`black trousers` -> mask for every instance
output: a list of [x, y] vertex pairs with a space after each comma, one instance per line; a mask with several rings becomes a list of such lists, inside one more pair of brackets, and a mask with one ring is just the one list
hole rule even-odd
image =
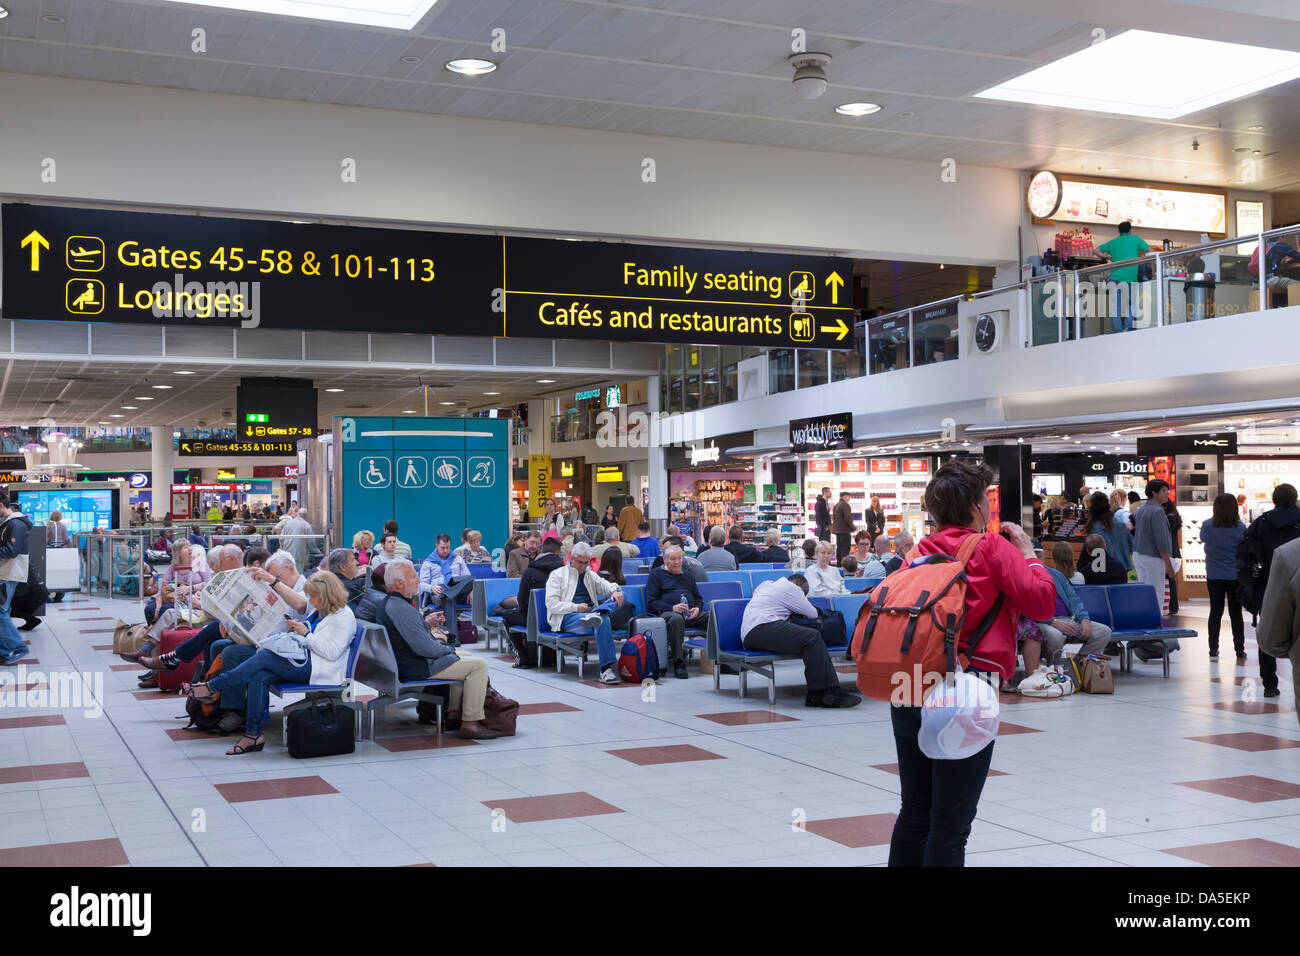
[[1239, 657], [1245, 655], [1243, 614], [1238, 592], [1237, 580], [1228, 580], [1206, 579], [1210, 602], [1208, 626], [1209, 652], [1211, 656], [1218, 656], [1220, 626], [1226, 598], [1235, 653]]
[[475, 579], [470, 575], [451, 579], [443, 584], [443, 591], [440, 596], [426, 593], [426, 606], [434, 606], [443, 610], [445, 618], [445, 625], [449, 631], [454, 633], [456, 627], [457, 615], [456, 608], [458, 603], [464, 603], [472, 590]]
[[686, 627], [706, 629], [708, 625], [708, 613], [704, 612], [688, 622], [683, 615], [670, 610], [658, 615], [666, 622], [672, 662], [684, 661], [684, 643]]
[[818, 531], [818, 540], [829, 542], [831, 539], [831, 537], [829, 529], [823, 529]]
[[839, 681], [831, 658], [827, 650], [816, 622], [801, 618], [794, 618], [786, 621], [775, 621], [758, 625], [746, 634], [743, 641], [745, 649], [791, 654], [800, 654], [803, 658], [807, 691], [813, 693], [839, 687]]
[[842, 563], [844, 557], [852, 550], [851, 539], [851, 534], [847, 533], [836, 533], [836, 561], [837, 565]]
[[1169, 614], [1177, 614], [1179, 606], [1177, 587], [1177, 579], [1173, 576], [1166, 575], [1166, 579], [1168, 583], [1170, 597]]
[[1261, 679], [1264, 689], [1270, 691], [1278, 689], [1277, 663], [1276, 658], [1261, 650], [1258, 650], [1259, 658], [1259, 667]]
[[888, 862], [889, 867], [964, 866], [965, 848], [991, 763], [995, 741], [974, 755], [960, 760], [937, 760], [927, 757], [920, 749], [917, 739], [921, 724], [922, 708], [893, 706], [891, 712], [901, 786], [901, 808], [893, 831]]

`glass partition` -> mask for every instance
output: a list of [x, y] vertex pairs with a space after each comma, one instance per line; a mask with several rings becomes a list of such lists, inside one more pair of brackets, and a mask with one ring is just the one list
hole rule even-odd
[[769, 353], [769, 394], [791, 391], [795, 389], [795, 349], [771, 349]]
[[874, 374], [899, 368], [909, 368], [909, 313], [905, 311], [869, 320], [867, 326], [868, 360], [870, 373]]
[[828, 352], [824, 349], [801, 349], [797, 351], [798, 367], [798, 378], [797, 387], [802, 389], [828, 383]]
[[835, 382], [864, 375], [866, 370], [866, 346], [867, 322], [858, 322], [854, 324], [852, 339], [853, 345], [851, 349], [833, 349], [830, 354], [830, 369], [831, 381]]
[[916, 366], [958, 359], [958, 325], [957, 302], [953, 301], [912, 310], [913, 362]]

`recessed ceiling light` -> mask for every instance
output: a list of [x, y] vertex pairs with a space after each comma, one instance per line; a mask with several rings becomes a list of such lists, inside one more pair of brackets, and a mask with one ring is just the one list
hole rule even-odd
[[125, 405], [120, 407], [125, 410], [137, 410], [140, 406], [127, 406]]
[[266, 15], [292, 17], [405, 30], [412, 30], [434, 5], [437, 0], [370, 0], [366, 3], [358, 3], [353, 0], [222, 0], [218, 3], [208, 0], [179, 0], [179, 2], [200, 6], [214, 6]]
[[[1300, 52], [1131, 29], [974, 95], [981, 98], [1162, 119], [1173, 119], [1300, 78]], [[1089, 76], [1087, 85], [1078, 84], [1079, 76]], [[1204, 63], [1214, 63], [1214, 70], [1203, 69]]]
[[150, 387], [154, 389], [161, 390], [166, 390], [173, 389], [174, 386], [163, 384], [156, 384]]
[[449, 401], [443, 401], [438, 404], [445, 406], [453, 406], [457, 403]]
[[116, 413], [114, 413], [109, 415], [110, 418], [121, 418], [125, 417], [124, 415]]
[[60, 24], [66, 22], [64, 17], [52, 14], [42, 15], [42, 20], [48, 23], [55, 24]]
[[417, 410], [403, 410], [403, 414], [417, 414]]
[[192, 375], [196, 373], [190, 370], [176, 370], [173, 374], [182, 375]]
[[101, 421], [97, 423], [100, 425], [107, 425], [111, 423], [105, 421]]
[[1252, 125], [1247, 127], [1248, 130], [1258, 132], [1264, 129], [1264, 125]]
[[150, 401], [155, 400], [155, 397], [151, 396], [137, 396], [132, 400], [141, 401]]
[[406, 55], [399, 58], [402, 63], [415, 64], [421, 61], [420, 57], [412, 55]]
[[1120, 172], [1119, 168], [1115, 167], [1108, 167], [1105, 171], [1111, 173]]
[[502, 394], [498, 391], [485, 391], [483, 394], [486, 396], [495, 396]]
[[878, 104], [866, 102], [855, 102], [853, 103], [847, 103], [836, 107], [836, 113], [847, 116], [858, 117], [873, 114], [880, 111], [883, 108]]
[[335, 388], [327, 388], [324, 390], [328, 393], [341, 393], [346, 391], [342, 388], [333, 387]]
[[549, 384], [554, 383], [558, 380], [548, 379], [538, 379], [536, 383], [545, 384]]
[[9, 11], [5, 7], [0, 6], [0, 19], [4, 19], [9, 15]]
[[497, 65], [491, 61], [473, 58], [459, 58], [448, 61], [444, 66], [448, 71], [462, 75], [471, 76], [480, 76], [496, 71]]

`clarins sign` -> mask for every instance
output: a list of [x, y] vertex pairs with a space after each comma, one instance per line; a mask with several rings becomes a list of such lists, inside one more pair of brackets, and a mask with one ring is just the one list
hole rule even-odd
[[790, 442], [794, 453], [853, 448], [852, 413], [839, 413], [814, 418], [790, 421]]

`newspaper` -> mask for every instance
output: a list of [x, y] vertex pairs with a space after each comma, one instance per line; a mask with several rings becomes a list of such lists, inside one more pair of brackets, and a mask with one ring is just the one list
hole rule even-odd
[[202, 590], [201, 601], [203, 609], [222, 623], [233, 640], [258, 647], [270, 635], [285, 631], [285, 617], [291, 610], [286, 602], [263, 583], [256, 580], [246, 570], [239, 569], [216, 573]]

